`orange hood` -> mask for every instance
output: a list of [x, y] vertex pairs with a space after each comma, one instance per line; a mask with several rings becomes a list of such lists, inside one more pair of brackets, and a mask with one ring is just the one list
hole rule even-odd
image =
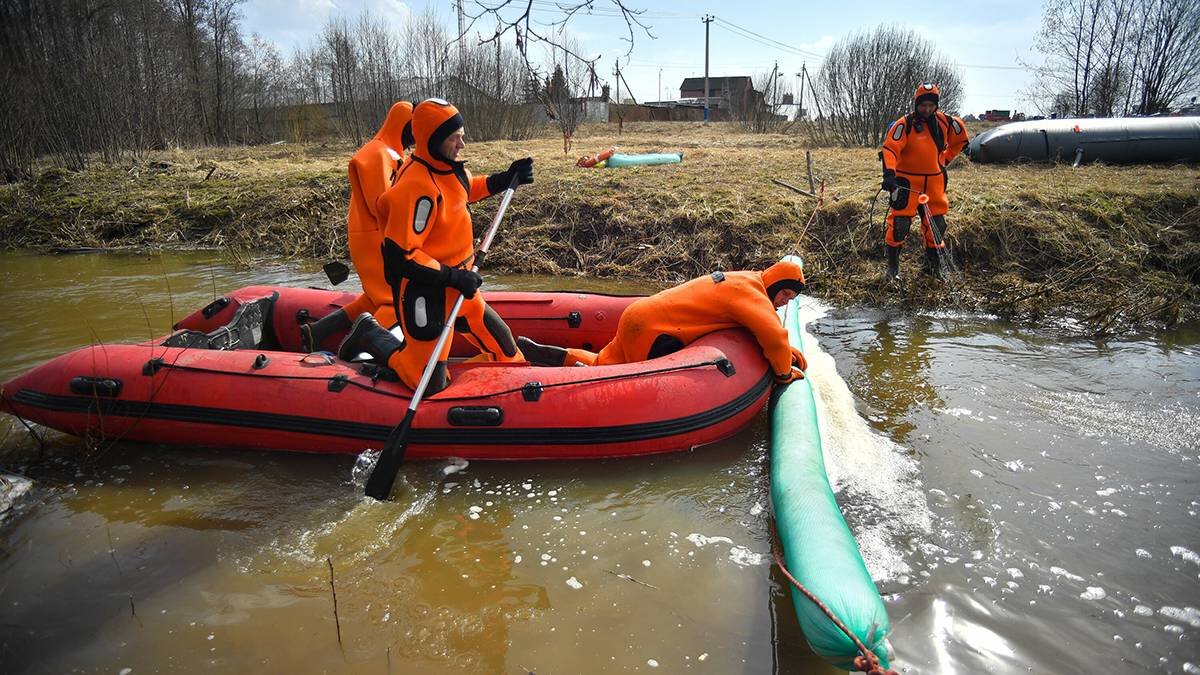
[[790, 259], [785, 259], [775, 263], [761, 273], [762, 282], [767, 292], [768, 297], [773, 298], [781, 289], [788, 288], [798, 293], [804, 290], [806, 282], [801, 265]]
[[398, 101], [391, 107], [383, 124], [374, 138], [381, 141], [394, 150], [402, 154], [407, 147], [412, 144], [410, 126], [413, 114], [413, 103], [406, 101]]
[[421, 102], [413, 109], [412, 130], [415, 147], [413, 155], [438, 169], [447, 170], [452, 168], [450, 161], [441, 155], [440, 148], [443, 142], [453, 133], [463, 127], [463, 120], [456, 107], [442, 99], [432, 98]]

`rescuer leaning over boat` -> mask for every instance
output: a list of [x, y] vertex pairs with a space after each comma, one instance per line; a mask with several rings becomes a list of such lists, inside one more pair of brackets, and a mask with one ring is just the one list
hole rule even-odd
[[[428, 99], [415, 107], [411, 126], [415, 144], [411, 159], [403, 165], [396, 183], [378, 200], [378, 213], [384, 236], [382, 246], [383, 271], [391, 291], [391, 305], [369, 315], [360, 316], [339, 349], [339, 356], [346, 360], [364, 351], [393, 368], [408, 386], [415, 388], [430, 358], [449, 311], [460, 292], [465, 300], [454, 327], [490, 361], [520, 361], [524, 359], [503, 319], [476, 293], [483, 279], [470, 269], [475, 256], [471, 217], [467, 205], [514, 186], [533, 182], [532, 157], [514, 161], [506, 171], [485, 177], [473, 177], [458, 157], [465, 145], [463, 120], [456, 108], [442, 99]], [[449, 384], [445, 363], [451, 343], [447, 342], [426, 392], [432, 394]], [[398, 323], [404, 335], [403, 343], [385, 327]]]
[[924, 231], [925, 255], [924, 269], [935, 276], [940, 272], [938, 250], [944, 246], [945, 218], [948, 208], [946, 167], [968, 144], [967, 130], [961, 119], [944, 114], [938, 110], [940, 92], [936, 84], [925, 83], [919, 86], [914, 94], [914, 111], [892, 123], [885, 136], [880, 156], [883, 166], [882, 189], [891, 195], [885, 240], [887, 256], [887, 279], [899, 280], [899, 254], [917, 212], [919, 194], [928, 194], [928, 206], [933, 222]]
[[[377, 200], [397, 179], [403, 165], [405, 150], [413, 144], [411, 126], [413, 103], [401, 100], [391, 107], [379, 132], [353, 155], [348, 166], [348, 176], [351, 189], [347, 223], [349, 252], [364, 292], [343, 308], [335, 310], [314, 323], [301, 325], [302, 348], [308, 352], [319, 350], [328, 337], [351, 327], [352, 320], [364, 312], [375, 312], [383, 308], [390, 310], [392, 292], [384, 277], [380, 247], [382, 240], [382, 224], [378, 216]], [[390, 326], [394, 320], [382, 322]]]
[[783, 260], [760, 272], [747, 271], [715, 272], [634, 302], [621, 315], [614, 339], [598, 352], [541, 345], [521, 336], [516, 342], [531, 363], [548, 366], [581, 365], [609, 365], [635, 362], [667, 355], [710, 333], [727, 328], [744, 327], [754, 335], [779, 383], [786, 383], [802, 377], [807, 365], [802, 353], [790, 345], [788, 335], [775, 310], [793, 299], [806, 286], [802, 268], [795, 261]]

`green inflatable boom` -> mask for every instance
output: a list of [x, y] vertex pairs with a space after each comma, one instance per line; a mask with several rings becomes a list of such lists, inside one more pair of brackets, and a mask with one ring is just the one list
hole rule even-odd
[[[808, 378], [788, 384], [774, 399], [771, 414], [771, 484], [774, 513], [788, 571], [829, 608], [878, 657], [883, 668], [888, 668], [889, 648], [886, 639], [890, 627], [885, 607], [861, 556], [855, 540], [843, 518], [827, 478], [813, 393]], [[799, 623], [812, 650], [838, 668], [852, 669], [857, 647], [816, 605], [792, 586], [792, 595]], [[802, 348], [799, 300], [793, 300], [782, 309], [792, 345]]]

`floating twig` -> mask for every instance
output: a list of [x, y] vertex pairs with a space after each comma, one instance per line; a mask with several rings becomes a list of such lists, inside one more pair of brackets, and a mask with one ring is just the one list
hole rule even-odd
[[[330, 584], [333, 601], [333, 608], [335, 620], [335, 624], [337, 633], [337, 640], [340, 648], [344, 648], [342, 642], [342, 637], [340, 631], [340, 622], [334, 577], [334, 570], [331, 558], [327, 556], [327, 562], [330, 574]], [[390, 667], [390, 647], [389, 649], [389, 669]]]
[[625, 580], [657, 590], [656, 586], [638, 580], [629, 575], [616, 572], [612, 570], [606, 569], [604, 571]]
[[[115, 546], [111, 534], [110, 526], [106, 522], [106, 530], [109, 546], [109, 553], [119, 574], [124, 574], [115, 556]], [[131, 608], [132, 606], [132, 597], [131, 599]]]

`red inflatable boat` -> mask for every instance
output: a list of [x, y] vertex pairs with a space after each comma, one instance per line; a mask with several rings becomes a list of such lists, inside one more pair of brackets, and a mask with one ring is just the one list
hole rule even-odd
[[[345, 362], [322, 353], [300, 354], [299, 324], [320, 317], [354, 298], [354, 294], [331, 291], [255, 286], [232, 292], [180, 321], [174, 333], [159, 340], [133, 345], [94, 345], [65, 354], [4, 384], [0, 409], [37, 423], [75, 435], [182, 445], [352, 454], [381, 446], [394, 425], [403, 418], [412, 392], [378, 364]], [[559, 368], [465, 361], [471, 347], [457, 340], [452, 351], [450, 387], [420, 402], [407, 452], [409, 458], [461, 457], [471, 459], [584, 458], [648, 454], [687, 449], [721, 440], [747, 424], [766, 402], [773, 380], [756, 340], [744, 330], [715, 332], [671, 355], [639, 363], [614, 366]], [[485, 296], [514, 332], [544, 343], [598, 349], [613, 336], [621, 311], [636, 298], [565, 292], [493, 292]]]

